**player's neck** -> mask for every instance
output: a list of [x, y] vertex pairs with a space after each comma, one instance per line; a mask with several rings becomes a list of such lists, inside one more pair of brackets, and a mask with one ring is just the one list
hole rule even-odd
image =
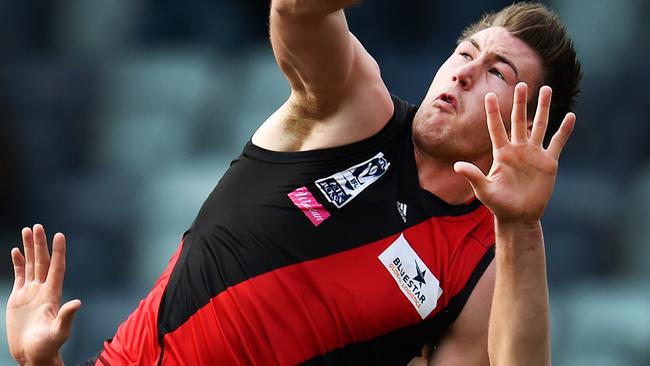
[[[430, 192], [449, 204], [456, 205], [468, 202], [474, 198], [474, 194], [470, 185], [464, 177], [453, 170], [454, 161], [438, 158], [422, 152], [415, 148], [415, 155], [419, 182], [421, 187]], [[490, 161], [476, 161], [471, 163], [473, 163], [486, 173], [490, 165]]]

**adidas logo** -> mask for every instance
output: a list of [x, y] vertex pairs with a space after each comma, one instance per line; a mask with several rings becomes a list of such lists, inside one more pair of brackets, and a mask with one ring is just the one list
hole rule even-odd
[[396, 202], [397, 208], [397, 209], [404, 223], [408, 222], [407, 221], [407, 215], [406, 217], [407, 211], [407, 205], [398, 201]]

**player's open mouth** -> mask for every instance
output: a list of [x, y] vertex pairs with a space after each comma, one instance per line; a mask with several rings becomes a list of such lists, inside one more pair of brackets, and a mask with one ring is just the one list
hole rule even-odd
[[455, 111], [457, 110], [457, 99], [453, 95], [445, 93], [438, 95], [438, 97], [433, 101], [443, 103], [449, 106]]

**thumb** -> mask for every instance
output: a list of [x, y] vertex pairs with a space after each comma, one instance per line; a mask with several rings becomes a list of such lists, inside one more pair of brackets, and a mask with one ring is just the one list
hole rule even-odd
[[62, 343], [71, 335], [72, 324], [74, 316], [81, 306], [81, 301], [77, 299], [66, 302], [60, 309], [53, 325], [53, 336]]
[[479, 197], [479, 193], [482, 192], [483, 188], [487, 182], [487, 178], [480, 169], [473, 164], [467, 162], [459, 161], [454, 164], [454, 168], [455, 172], [464, 176], [464, 178], [468, 180], [474, 191], [476, 196]]

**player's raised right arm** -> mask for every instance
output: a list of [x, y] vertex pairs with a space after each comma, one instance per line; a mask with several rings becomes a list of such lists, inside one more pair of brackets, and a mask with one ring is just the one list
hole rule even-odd
[[[356, 0], [272, 0], [270, 12], [270, 36], [276, 61], [288, 80], [292, 90], [290, 98], [282, 110], [282, 123], [288, 118], [301, 121], [300, 131], [310, 131], [319, 124], [320, 141], [327, 141], [324, 145], [338, 145], [351, 142], [345, 139], [357, 140], [365, 137], [381, 128], [392, 114], [392, 100], [381, 78], [378, 65], [349, 30], [343, 9], [357, 2]], [[260, 130], [253, 139], [274, 142], [281, 136], [278, 132], [287, 133], [287, 124], [275, 123], [269, 134], [269, 123], [261, 129], [267, 139], [260, 139]], [[297, 134], [293, 137], [303, 142], [309, 136]]]
[[349, 0], [273, 0], [271, 5], [270, 26], [270, 35], [276, 60], [289, 81], [294, 95], [302, 98], [307, 97], [317, 98], [336, 95], [347, 87], [352, 76], [353, 65], [356, 57], [355, 41], [351, 35], [342, 8], [357, 2]]

